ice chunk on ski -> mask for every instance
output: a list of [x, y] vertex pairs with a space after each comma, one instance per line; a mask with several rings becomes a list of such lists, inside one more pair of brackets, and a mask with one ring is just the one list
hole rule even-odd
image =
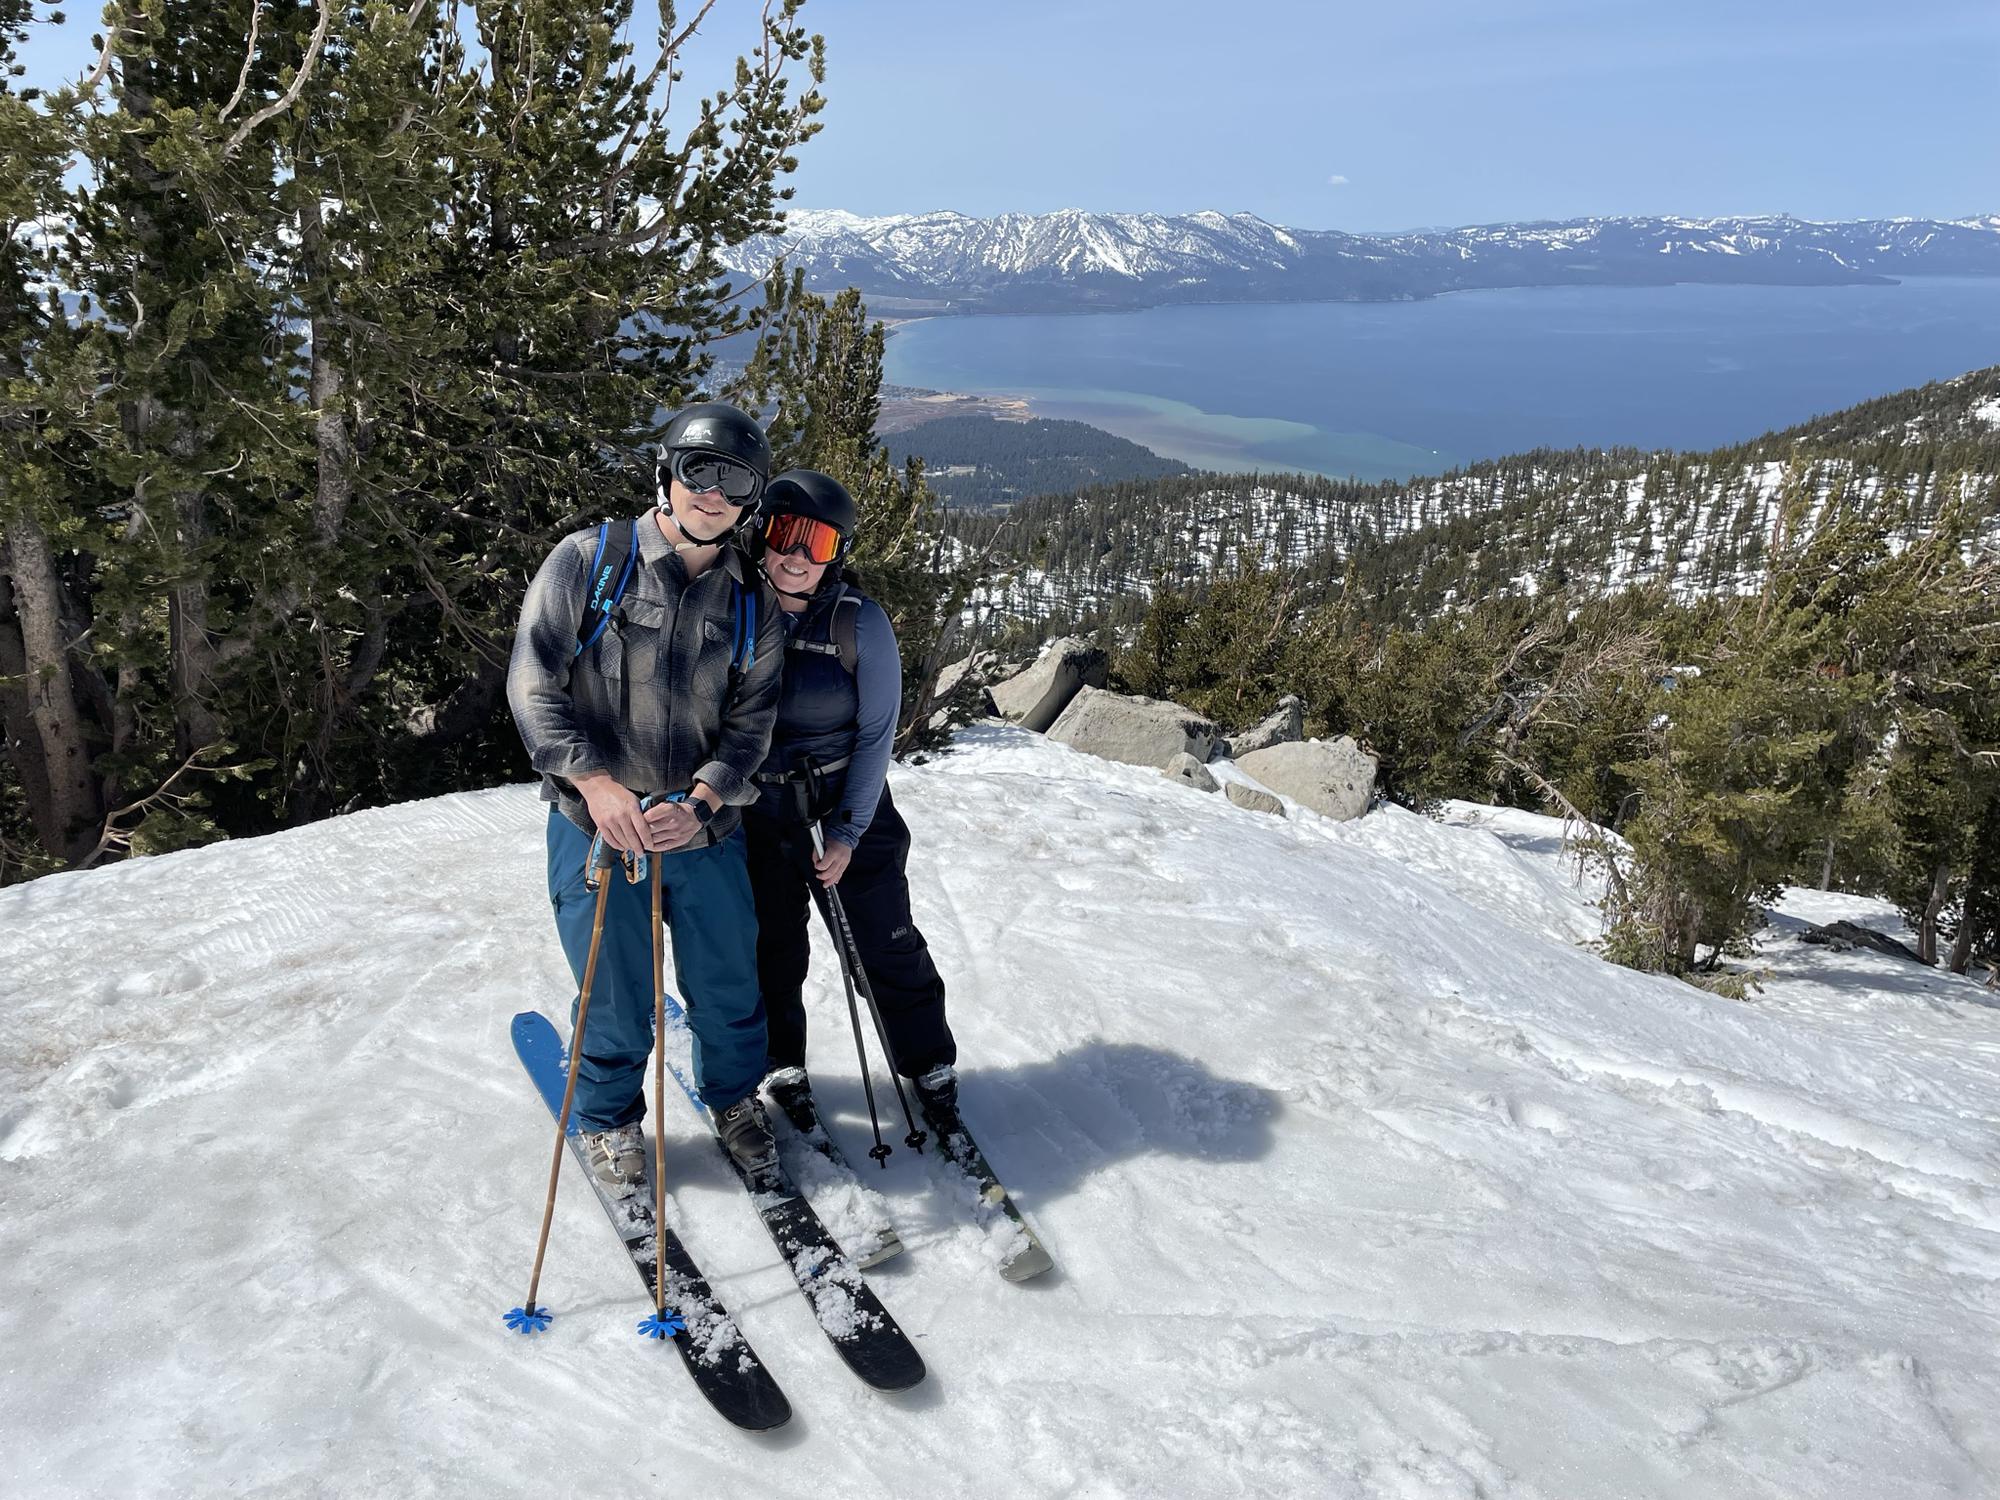
[[772, 1117], [785, 1167], [859, 1267], [866, 1269], [892, 1258], [904, 1248], [881, 1195], [864, 1184], [820, 1119], [816, 1102], [809, 1093], [794, 1093], [778, 1101]]
[[1053, 1269], [1053, 1260], [961, 1121], [956, 1119], [947, 1131], [939, 1131], [932, 1121], [938, 1152], [933, 1158], [932, 1175], [959, 1196], [984, 1234], [986, 1254], [1004, 1279], [1017, 1282], [1027, 1280]]

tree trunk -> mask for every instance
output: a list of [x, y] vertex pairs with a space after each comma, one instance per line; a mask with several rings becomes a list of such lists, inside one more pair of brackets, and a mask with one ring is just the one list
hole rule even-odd
[[1826, 844], [1819, 889], [1830, 892], [1836, 844], [1835, 836], [1829, 834]]
[[[207, 581], [199, 572], [177, 584], [168, 595], [170, 674], [175, 721], [177, 758], [182, 760], [222, 738], [221, 722], [214, 710], [212, 698], [217, 654], [209, 631]], [[206, 496], [197, 491], [178, 496], [175, 505], [182, 558], [190, 562], [199, 554], [206, 535]]]
[[[337, 539], [351, 503], [353, 492], [353, 447], [345, 409], [343, 366], [336, 360], [338, 318], [323, 310], [310, 318], [311, 364], [309, 395], [314, 415], [317, 456], [317, 487], [314, 505], [314, 523], [319, 542], [330, 545]], [[308, 195], [302, 214], [302, 271], [309, 284], [319, 285], [326, 274], [322, 209], [317, 195]]]
[[1918, 953], [1923, 963], [1935, 966], [1937, 959], [1937, 941], [1938, 919], [1948, 895], [1951, 870], [1949, 863], [1941, 862], [1935, 867], [1931, 892], [1919, 926], [1918, 937]]
[[[20, 763], [29, 798], [31, 819], [45, 850], [73, 865], [93, 847], [103, 816], [103, 802], [92, 767], [84, 717], [78, 705], [68, 643], [61, 626], [61, 593], [53, 556], [40, 526], [22, 516], [9, 524], [0, 545], [0, 673], [21, 678], [21, 686], [4, 694], [8, 744], [21, 747]], [[9, 658], [18, 650], [19, 664]]]
[[1965, 896], [1961, 916], [1949, 956], [1949, 972], [1962, 975], [1967, 972], [1971, 960], [1974, 934], [1976, 924], [1974, 919], [1981, 893], [1977, 884], [1969, 884]]

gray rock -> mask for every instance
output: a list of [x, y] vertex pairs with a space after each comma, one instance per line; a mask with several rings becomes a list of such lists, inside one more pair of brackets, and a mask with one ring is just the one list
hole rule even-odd
[[1224, 788], [1226, 796], [1232, 803], [1252, 811], [1285, 816], [1283, 804], [1277, 797], [1264, 790], [1236, 782], [1229, 782]]
[[1862, 947], [1920, 964], [1925, 962], [1918, 953], [1898, 940], [1876, 930], [1846, 920], [1840, 920], [1824, 925], [1810, 925], [1799, 935], [1802, 943], [1830, 946], [1837, 951], [1845, 948]]
[[932, 702], [935, 709], [931, 722], [933, 728], [944, 728], [956, 718], [961, 721], [995, 715], [997, 711], [985, 684], [988, 672], [996, 665], [997, 659], [992, 652], [978, 652], [942, 668], [932, 694]]
[[1204, 792], [1213, 792], [1219, 789], [1219, 784], [1214, 776], [1203, 763], [1186, 753], [1178, 753], [1169, 760], [1161, 773], [1168, 778], [1182, 782]]
[[1017, 676], [989, 688], [1000, 716], [1037, 732], [1046, 732], [1082, 687], [1103, 687], [1109, 665], [1104, 651], [1080, 639], [1068, 638], [1051, 643], [1031, 667]]
[[984, 681], [983, 670], [991, 658], [991, 653], [979, 652], [945, 666], [940, 670], [933, 694], [934, 701], [941, 702], [947, 701], [969, 677], [974, 682]]
[[1129, 697], [1086, 686], [1079, 691], [1048, 731], [1048, 738], [1088, 753], [1134, 765], [1158, 767], [1182, 752], [1205, 764], [1219, 727], [1181, 704], [1141, 697]]
[[1303, 742], [1304, 738], [1303, 701], [1294, 694], [1280, 698], [1277, 710], [1254, 727], [1232, 738], [1230, 753], [1237, 757], [1281, 743]]
[[1034, 664], [1031, 660], [1020, 660], [1012, 661], [1000, 659], [996, 653], [986, 653], [987, 664], [983, 671], [983, 684], [990, 687], [1017, 677]]
[[1336, 820], [1349, 820], [1365, 812], [1373, 799], [1377, 762], [1347, 736], [1336, 740], [1283, 743], [1237, 757], [1239, 769], [1271, 789]]

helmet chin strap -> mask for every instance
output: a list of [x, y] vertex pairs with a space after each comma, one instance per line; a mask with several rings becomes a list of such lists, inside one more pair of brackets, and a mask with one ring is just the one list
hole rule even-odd
[[685, 540], [673, 544], [673, 550], [681, 552], [722, 545], [743, 528], [745, 516], [741, 518], [713, 539], [703, 540], [689, 531], [674, 512], [669, 493], [664, 489], [656, 486], [657, 508]]

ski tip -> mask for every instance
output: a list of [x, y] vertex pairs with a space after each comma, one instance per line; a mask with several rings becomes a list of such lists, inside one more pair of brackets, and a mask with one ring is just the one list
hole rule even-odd
[[1026, 1247], [1000, 1265], [1000, 1273], [1003, 1279], [1015, 1283], [1028, 1281], [1053, 1269], [1054, 1265], [1053, 1259], [1040, 1244], [1031, 1241]]
[[656, 1311], [637, 1325], [637, 1332], [642, 1336], [659, 1340], [664, 1340], [678, 1335], [685, 1331], [686, 1324], [677, 1313]]
[[901, 1254], [905, 1247], [892, 1230], [880, 1239], [874, 1248], [861, 1255], [856, 1257], [856, 1264], [863, 1269], [869, 1269], [879, 1265]]
[[546, 1330], [552, 1319], [552, 1315], [546, 1308], [530, 1305], [523, 1307], [515, 1307], [504, 1315], [504, 1320], [509, 1328], [525, 1335]]

